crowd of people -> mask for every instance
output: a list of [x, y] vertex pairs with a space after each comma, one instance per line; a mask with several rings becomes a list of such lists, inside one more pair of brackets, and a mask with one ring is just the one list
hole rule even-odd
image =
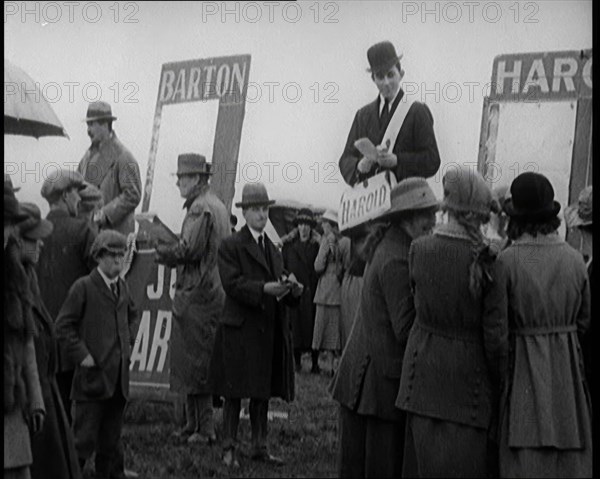
[[[460, 167], [443, 176], [443, 198], [437, 199], [427, 181], [441, 165], [430, 110], [420, 102], [403, 102], [401, 58], [391, 43], [382, 41], [367, 51], [370, 75], [380, 95], [357, 112], [339, 163], [342, 176], [351, 187], [384, 171], [395, 176], [390, 208], [375, 220], [342, 235], [336, 210], [328, 210], [319, 218], [309, 209], [299, 209], [293, 230], [278, 248], [265, 233], [271, 199], [263, 183], [245, 184], [238, 204], [246, 223], [238, 232], [223, 202], [211, 190], [212, 165], [196, 152], [177, 156], [177, 184], [186, 213], [177, 241], [154, 240], [157, 263], [177, 268], [170, 347], [170, 388], [185, 398], [185, 424], [172, 435], [186, 443], [221, 444], [223, 465], [234, 470], [240, 466], [238, 431], [242, 399], [250, 399], [251, 459], [278, 466], [285, 460], [272, 454], [267, 445], [269, 399], [294, 400], [296, 372], [302, 372], [302, 353], [311, 353], [312, 373], [319, 373], [319, 352], [327, 352], [333, 377], [328, 391], [339, 406], [339, 477], [590, 477], [592, 472], [590, 317], [592, 186], [586, 187], [564, 214], [570, 233], [578, 235], [579, 252], [559, 236], [561, 205], [555, 200], [553, 186], [543, 173], [522, 173], [504, 188], [492, 191], [480, 173]], [[40, 192], [51, 208], [45, 219], [36, 204], [18, 202], [10, 177], [4, 180], [4, 290], [5, 478], [80, 479], [93, 455], [95, 478], [112, 479], [138, 476], [126, 468], [121, 434], [129, 391], [129, 361], [139, 317], [125, 274], [125, 254], [135, 234], [134, 211], [140, 201], [141, 183], [138, 164], [114, 134], [111, 106], [103, 102], [90, 103], [86, 118], [91, 144], [76, 171], [64, 170], [45, 180]], [[354, 142], [365, 137], [378, 147], [376, 157], [363, 157]], [[215, 425], [212, 409], [222, 400], [223, 427]]]

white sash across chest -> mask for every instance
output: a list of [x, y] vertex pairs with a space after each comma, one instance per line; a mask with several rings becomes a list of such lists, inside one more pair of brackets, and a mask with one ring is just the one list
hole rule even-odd
[[381, 145], [385, 145], [388, 144], [388, 151], [392, 150], [396, 142], [400, 130], [403, 124], [408, 112], [414, 101], [413, 99], [408, 99], [405, 94], [398, 104], [384, 134]]

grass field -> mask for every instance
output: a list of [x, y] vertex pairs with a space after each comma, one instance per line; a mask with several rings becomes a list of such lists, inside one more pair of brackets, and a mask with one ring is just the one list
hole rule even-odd
[[[125, 454], [127, 467], [139, 473], [141, 479], [192, 479], [213, 477], [336, 477], [337, 425], [337, 404], [328, 396], [327, 389], [331, 376], [325, 372], [318, 376], [307, 372], [310, 366], [310, 359], [306, 357], [303, 361], [303, 372], [296, 374], [296, 398], [291, 404], [274, 399], [270, 403], [270, 410], [288, 412], [288, 419], [275, 418], [269, 422], [268, 445], [271, 453], [285, 459], [285, 466], [277, 467], [252, 461], [247, 455], [250, 449], [250, 425], [248, 419], [241, 419], [238, 435], [241, 445], [238, 456], [241, 468], [234, 470], [229, 470], [221, 464], [221, 443], [211, 446], [185, 444], [169, 436], [179, 426], [175, 424], [172, 405], [139, 401], [129, 404], [124, 431]], [[219, 434], [221, 423], [221, 410], [217, 409], [215, 415]]]

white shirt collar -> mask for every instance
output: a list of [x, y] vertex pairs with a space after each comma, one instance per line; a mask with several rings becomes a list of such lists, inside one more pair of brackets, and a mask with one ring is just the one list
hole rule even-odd
[[108, 278], [102, 270], [98, 267], [97, 268], [97, 269], [102, 278], [109, 289], [112, 291], [111, 285], [114, 283], [118, 283], [119, 278], [118, 274], [115, 278], [112, 279]]
[[[257, 243], [258, 245], [258, 238], [261, 236], [265, 237], [264, 230], [263, 232], [259, 232], [248, 226], [248, 228], [252, 235], [254, 239]], [[263, 241], [264, 243], [264, 238]]]
[[[379, 115], [381, 116], [385, 103], [385, 99], [380, 93], [379, 98], [380, 96], [379, 109]], [[397, 92], [393, 99], [389, 102], [390, 107], [390, 109], [396, 99], [401, 90], [401, 87], [399, 87]]]

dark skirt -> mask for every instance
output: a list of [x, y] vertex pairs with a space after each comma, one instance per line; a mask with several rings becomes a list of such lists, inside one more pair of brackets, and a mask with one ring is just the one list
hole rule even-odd
[[403, 468], [402, 477], [490, 477], [494, 474], [490, 462], [490, 447], [486, 430], [444, 420], [408, 413], [407, 418]]

